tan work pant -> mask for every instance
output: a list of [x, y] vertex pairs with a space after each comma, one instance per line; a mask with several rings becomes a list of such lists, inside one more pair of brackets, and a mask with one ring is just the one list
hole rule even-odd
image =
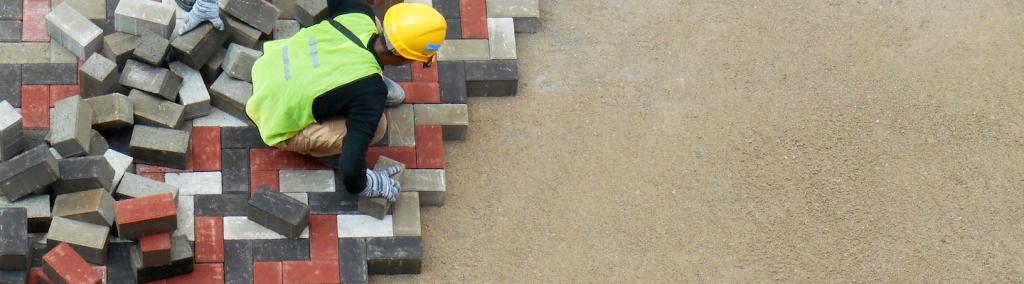
[[[313, 124], [308, 126], [291, 138], [274, 146], [280, 149], [295, 152], [315, 157], [322, 157], [335, 155], [339, 155], [342, 151], [341, 147], [343, 139], [347, 133], [346, 118], [329, 120], [322, 123]], [[372, 145], [379, 143], [385, 133], [387, 126], [387, 120], [386, 115], [382, 115], [376, 131], [370, 143]]]

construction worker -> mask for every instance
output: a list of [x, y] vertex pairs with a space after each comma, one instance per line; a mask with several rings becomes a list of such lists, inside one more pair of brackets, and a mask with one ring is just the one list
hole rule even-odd
[[[445, 38], [446, 22], [443, 16], [429, 5], [406, 3], [395, 4], [385, 13], [382, 25], [377, 22], [372, 7], [378, 1], [348, 0], [328, 0], [328, 18], [319, 23], [302, 29], [289, 38], [266, 42], [263, 46], [263, 56], [254, 63], [252, 70], [253, 94], [246, 106], [246, 112], [259, 130], [261, 137], [267, 145], [316, 157], [334, 168], [337, 186], [343, 186], [350, 193], [366, 197], [382, 197], [395, 202], [401, 185], [391, 177], [402, 169], [395, 167], [375, 172], [366, 168], [366, 155], [369, 145], [380, 140], [386, 128], [386, 119], [381, 119], [386, 105], [400, 104], [405, 98], [398, 84], [382, 76], [381, 65], [401, 65], [416, 61], [429, 65], [435, 61], [435, 55]], [[205, 21], [219, 22], [216, 0], [197, 0], [186, 18], [182, 33]]]

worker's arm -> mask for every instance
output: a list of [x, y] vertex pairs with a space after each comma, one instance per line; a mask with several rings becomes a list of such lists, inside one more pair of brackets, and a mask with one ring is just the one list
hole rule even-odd
[[359, 194], [367, 188], [366, 154], [370, 143], [382, 116], [384, 111], [387, 88], [380, 75], [373, 74], [332, 90], [314, 100], [313, 111], [314, 118], [318, 121], [324, 121], [335, 118], [346, 118], [346, 134], [342, 140], [342, 151], [336, 165], [330, 165], [335, 169], [336, 175], [342, 179], [346, 190], [353, 194]]

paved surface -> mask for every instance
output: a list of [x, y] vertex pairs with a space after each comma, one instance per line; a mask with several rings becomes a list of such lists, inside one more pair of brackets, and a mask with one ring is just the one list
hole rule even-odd
[[1020, 178], [1024, 153], [1020, 70], [1024, 65], [1022, 28], [1024, 5], [1010, 1], [822, 1], [815, 3], [784, 1], [655, 1], [633, 6], [616, 1], [542, 1], [542, 31], [518, 36], [521, 83], [518, 97], [470, 101], [471, 129], [467, 142], [448, 143], [448, 206], [424, 210], [424, 273], [416, 276], [377, 278], [373, 281], [573, 282], [714, 280], [732, 282], [765, 281], [849, 281], [1024, 282], [1024, 179]]

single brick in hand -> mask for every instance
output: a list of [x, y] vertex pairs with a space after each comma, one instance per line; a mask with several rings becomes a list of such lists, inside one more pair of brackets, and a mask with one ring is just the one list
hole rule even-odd
[[302, 203], [282, 193], [269, 190], [265, 188], [261, 188], [248, 202], [249, 206], [247, 212], [249, 219], [274, 231], [288, 238], [294, 239], [299, 237], [308, 224], [309, 210], [308, 205]]
[[144, 235], [171, 232], [177, 228], [176, 209], [174, 198], [171, 193], [163, 193], [154, 195], [118, 201], [115, 203], [117, 216], [116, 220], [119, 237], [127, 239], [135, 239]]

